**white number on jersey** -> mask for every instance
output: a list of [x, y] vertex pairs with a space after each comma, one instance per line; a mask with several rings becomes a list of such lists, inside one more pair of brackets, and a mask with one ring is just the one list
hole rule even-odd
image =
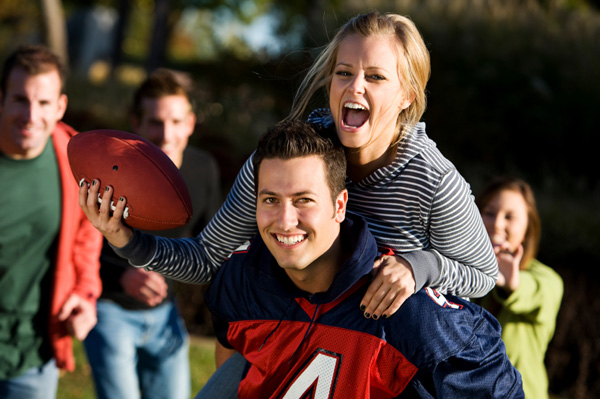
[[342, 355], [319, 348], [313, 354], [288, 387], [284, 392], [282, 399], [300, 399], [304, 398], [319, 399], [328, 399], [332, 397], [334, 392], [338, 374], [342, 359]]

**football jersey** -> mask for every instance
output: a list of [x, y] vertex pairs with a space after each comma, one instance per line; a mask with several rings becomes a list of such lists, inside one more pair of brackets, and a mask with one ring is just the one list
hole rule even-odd
[[326, 399], [420, 397], [474, 398], [478, 397], [523, 398], [520, 375], [507, 358], [497, 321], [481, 307], [456, 297], [444, 296], [429, 288], [421, 290], [410, 297], [393, 316], [376, 320], [364, 318], [359, 307], [369, 283], [374, 260], [378, 255], [378, 247], [361, 218], [346, 219], [341, 230], [343, 247], [354, 249], [351, 255], [342, 265], [328, 291], [311, 295], [296, 288], [271, 255], [259, 236], [246, 248], [232, 254], [219, 271], [206, 294], [206, 301], [212, 312], [217, 337], [224, 346], [236, 349], [248, 360], [248, 367], [239, 386], [239, 398]]

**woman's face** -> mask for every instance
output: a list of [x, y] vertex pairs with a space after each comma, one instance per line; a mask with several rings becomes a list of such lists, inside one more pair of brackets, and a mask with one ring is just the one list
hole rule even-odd
[[398, 114], [413, 101], [409, 100], [399, 76], [399, 49], [395, 35], [365, 37], [356, 33], [345, 38], [341, 43], [338, 51], [330, 88], [330, 106], [340, 140], [346, 148], [360, 148], [368, 154], [378, 156], [385, 151], [396, 137], [397, 130], [396, 126]]
[[520, 192], [512, 190], [505, 190], [499, 192], [482, 210], [482, 216], [484, 224], [494, 247], [498, 247], [503, 250], [514, 252], [524, 239], [528, 224], [528, 217], [527, 206], [525, 200]]

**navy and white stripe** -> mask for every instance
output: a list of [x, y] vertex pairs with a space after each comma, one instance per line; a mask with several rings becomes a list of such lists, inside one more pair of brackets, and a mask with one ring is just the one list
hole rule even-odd
[[[498, 269], [496, 259], [469, 186], [456, 169], [439, 151], [434, 142], [427, 137], [424, 123], [419, 123], [401, 140], [395, 161], [357, 183], [347, 180], [349, 195], [348, 211], [363, 216], [379, 245], [392, 248], [410, 263], [414, 272], [418, 290], [424, 286], [436, 288], [442, 292], [467, 297], [481, 297], [494, 287]], [[206, 283], [229, 254], [256, 234], [254, 181], [251, 156], [241, 170], [224, 204], [200, 235], [193, 239], [170, 240], [155, 237], [154, 254], [149, 262], [137, 265], [152, 269], [172, 278], [193, 283]]]

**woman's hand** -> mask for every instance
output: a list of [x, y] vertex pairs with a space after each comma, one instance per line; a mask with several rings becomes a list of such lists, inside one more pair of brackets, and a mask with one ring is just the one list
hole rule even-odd
[[374, 270], [375, 278], [371, 283], [361, 303], [361, 308], [364, 312], [364, 316], [368, 318], [378, 319], [380, 316], [389, 317], [397, 311], [407, 298], [415, 292], [415, 281], [412, 269], [409, 263], [400, 256], [382, 256], [374, 263]]
[[502, 288], [509, 293], [512, 292], [518, 288], [520, 284], [519, 267], [524, 251], [523, 245], [519, 245], [515, 251], [511, 251], [508, 247], [508, 242], [501, 246], [495, 246], [494, 249], [498, 263], [499, 269], [498, 278], [496, 284], [497, 286]]
[[99, 205], [97, 201], [100, 182], [95, 178], [90, 185], [83, 181], [80, 183], [79, 196], [79, 204], [88, 219], [94, 227], [98, 229], [111, 244], [117, 247], [122, 247], [126, 245], [133, 236], [133, 230], [126, 226], [122, 222], [122, 218], [126, 205], [126, 199], [122, 197], [114, 204], [115, 208], [111, 213], [110, 205], [113, 192], [112, 186], [107, 186], [102, 196], [102, 203]]

